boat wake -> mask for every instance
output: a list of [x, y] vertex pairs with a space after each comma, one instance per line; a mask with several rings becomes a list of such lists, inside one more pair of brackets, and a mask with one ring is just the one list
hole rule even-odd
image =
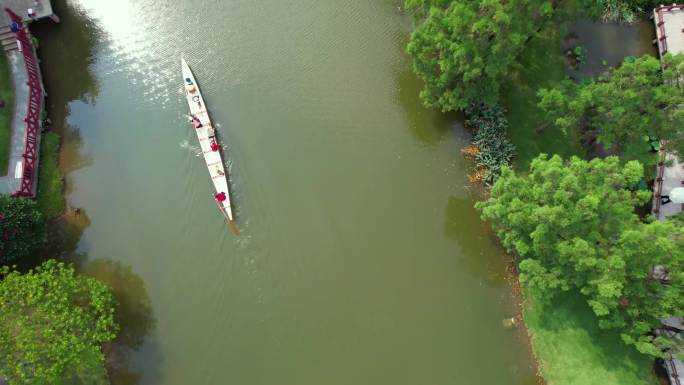
[[179, 147], [183, 149], [187, 150], [195, 157], [199, 157], [203, 155], [201, 148], [197, 145], [190, 144], [190, 140], [185, 139], [180, 142], [179, 143]]

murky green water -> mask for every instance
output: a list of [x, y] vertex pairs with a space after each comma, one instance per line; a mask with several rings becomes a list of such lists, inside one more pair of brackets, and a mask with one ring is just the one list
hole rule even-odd
[[[64, 135], [63, 166], [67, 174], [69, 204], [83, 209], [71, 224], [84, 230], [80, 239], [61, 239], [86, 271], [111, 283], [123, 301], [120, 316], [126, 331], [109, 356], [115, 384], [262, 384], [297, 385], [534, 384], [527, 348], [518, 332], [502, 330], [501, 320], [515, 313], [500, 248], [474, 210], [466, 176], [468, 168], [459, 152], [466, 140], [458, 120], [423, 109], [417, 97], [420, 86], [403, 51], [411, 26], [409, 17], [401, 13], [398, 0], [224, 1], [85, 0], [54, 4], [63, 23], [37, 26], [52, 118]], [[179, 57], [182, 53], [194, 69], [228, 149], [240, 236], [231, 236], [211, 197], [211, 185], [192, 130], [182, 115], [188, 110], [181, 92]]]
[[634, 24], [602, 23], [585, 20], [579, 21], [570, 27], [570, 32], [563, 37], [562, 45], [565, 50], [579, 46], [584, 47], [586, 54], [585, 62], [581, 64], [577, 70], [569, 70], [568, 74], [578, 79], [598, 76], [608, 68], [617, 66], [623, 62], [624, 58], [630, 56], [637, 57], [648, 54], [657, 57], [657, 51], [652, 42], [655, 38], [655, 32], [653, 21], [644, 18], [636, 20]]

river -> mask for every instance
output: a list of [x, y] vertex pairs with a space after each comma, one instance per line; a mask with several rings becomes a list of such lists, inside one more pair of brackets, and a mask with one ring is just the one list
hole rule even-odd
[[[118, 317], [124, 328], [117, 345], [108, 347], [114, 384], [364, 385], [535, 384], [527, 347], [521, 332], [504, 330], [501, 320], [516, 314], [501, 249], [472, 206], [474, 197], [466, 178], [469, 167], [458, 150], [468, 141], [457, 116], [447, 116], [422, 108], [417, 95], [422, 84], [413, 76], [404, 48], [411, 29], [411, 19], [401, 11], [399, 0], [229, 1], [78, 0], [53, 2], [62, 24], [45, 21], [36, 26], [53, 127], [64, 135], [61, 165], [66, 174], [68, 203], [82, 209], [68, 224], [77, 230], [73, 239], [64, 234], [65, 251], [86, 271], [111, 283], [122, 303]], [[240, 237], [231, 235], [212, 199], [210, 182], [193, 133], [184, 116], [188, 109], [181, 92], [180, 54], [192, 65], [227, 149]]]

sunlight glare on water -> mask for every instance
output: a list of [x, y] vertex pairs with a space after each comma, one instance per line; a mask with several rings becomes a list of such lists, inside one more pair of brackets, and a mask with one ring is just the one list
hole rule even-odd
[[[421, 86], [404, 51], [411, 28], [411, 18], [397, 9], [397, 0], [132, 1], [54, 0], [62, 24], [40, 26], [41, 51], [53, 120], [64, 135], [63, 165], [67, 173], [69, 203], [83, 211], [84, 232], [71, 251], [96, 275], [119, 281], [131, 294], [131, 311], [122, 314], [124, 327], [136, 338], [119, 342], [121, 354], [111, 372], [114, 384], [242, 384], [318, 385], [485, 384], [529, 385], [535, 383], [526, 345], [519, 332], [502, 330], [501, 320], [515, 314], [501, 249], [473, 207], [474, 198], [466, 178], [469, 167], [458, 150], [467, 142], [460, 121], [424, 108], [417, 97]], [[218, 129], [229, 164], [240, 237], [232, 236], [214, 204], [208, 172], [197, 152], [197, 139], [184, 116], [188, 107], [181, 92], [180, 54], [191, 64]]]

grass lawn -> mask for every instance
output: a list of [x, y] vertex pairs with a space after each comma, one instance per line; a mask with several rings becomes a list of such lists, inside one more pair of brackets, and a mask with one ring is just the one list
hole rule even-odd
[[540, 153], [559, 154], [565, 158], [575, 155], [583, 156], [585, 152], [582, 148], [577, 132], [570, 132], [566, 135], [550, 126], [544, 127], [547, 122], [542, 115], [541, 111], [537, 106], [537, 93], [540, 88], [551, 87], [565, 78], [565, 65], [560, 44], [560, 33], [556, 31], [552, 31], [540, 38], [533, 39], [521, 56], [521, 68], [511, 72], [509, 79], [504, 83], [502, 91], [502, 102], [507, 111], [509, 123], [508, 137], [516, 146], [517, 153], [514, 163], [514, 167], [519, 170], [527, 170], [530, 161]]
[[11, 126], [14, 107], [14, 101], [13, 86], [6, 56], [3, 52], [0, 56], [0, 100], [4, 101], [5, 105], [0, 110], [0, 176], [7, 175], [11, 141]]
[[42, 135], [40, 150], [40, 159], [37, 198], [38, 207], [45, 216], [48, 221], [58, 216], [64, 211], [65, 207], [64, 195], [63, 191], [64, 187], [64, 181], [58, 166], [60, 142], [60, 136], [53, 132], [47, 132]]
[[543, 306], [535, 301], [528, 291], [525, 295], [524, 317], [532, 339], [534, 352], [543, 375], [548, 385], [658, 385], [652, 370], [653, 359], [639, 353], [633, 348], [625, 345], [616, 331], [599, 330], [597, 320], [584, 300], [579, 294], [572, 293], [560, 298], [550, 305]]

